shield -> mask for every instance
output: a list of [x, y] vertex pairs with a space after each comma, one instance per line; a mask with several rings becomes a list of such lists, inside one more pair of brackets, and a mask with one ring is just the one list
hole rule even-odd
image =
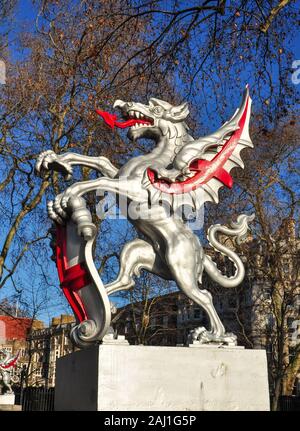
[[[93, 256], [93, 246], [96, 236], [97, 231], [95, 226], [90, 223], [89, 227], [93, 226], [91, 237], [86, 238], [79, 231], [78, 224], [74, 222], [74, 216], [63, 225], [56, 225], [55, 230], [55, 259], [61, 288], [73, 311], [76, 321], [76, 325], [71, 332], [71, 339], [78, 347], [82, 348], [101, 340], [107, 332], [110, 325], [111, 315], [110, 302], [104, 286], [95, 266]], [[83, 209], [87, 212], [87, 208]]]

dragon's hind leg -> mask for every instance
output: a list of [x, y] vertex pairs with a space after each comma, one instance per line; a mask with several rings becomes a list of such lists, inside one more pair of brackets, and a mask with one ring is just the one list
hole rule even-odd
[[143, 269], [158, 275], [166, 279], [170, 279], [171, 276], [166, 266], [155, 251], [150, 243], [141, 239], [136, 239], [124, 245], [120, 258], [120, 269], [118, 277], [114, 282], [110, 283], [105, 286], [108, 294], [114, 293], [120, 290], [130, 289], [135, 285], [134, 276], [139, 276], [140, 270]]
[[237, 345], [237, 338], [234, 334], [225, 332], [225, 329], [214, 307], [212, 299], [212, 295], [206, 290], [201, 290], [197, 287], [197, 291], [193, 291], [191, 295], [187, 295], [192, 299], [198, 304], [204, 308], [207, 313], [209, 317], [211, 327], [209, 332], [203, 327], [199, 327], [192, 330], [189, 335], [189, 342], [193, 342], [198, 340], [201, 343], [218, 343], [232, 345]]
[[221, 343], [236, 344], [236, 337], [232, 334], [226, 334], [225, 329], [213, 305], [212, 296], [207, 290], [203, 290], [198, 287], [198, 282], [202, 273], [202, 249], [195, 250], [196, 246], [190, 238], [182, 236], [179, 241], [174, 242], [170, 241], [171, 247], [168, 248], [167, 255], [167, 263], [178, 286], [186, 295], [205, 310], [208, 315], [210, 322], [210, 329], [209, 333], [205, 328], [197, 328], [191, 332], [190, 338], [193, 340], [198, 340], [202, 343], [214, 342]]
[[6, 373], [3, 377], [3, 382], [4, 386], [6, 389], [6, 393], [9, 394], [13, 394], [13, 392], [10, 382], [10, 374]]

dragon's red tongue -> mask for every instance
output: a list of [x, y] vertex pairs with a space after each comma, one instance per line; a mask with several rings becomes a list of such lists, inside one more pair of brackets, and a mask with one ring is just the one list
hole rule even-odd
[[115, 125], [117, 118], [117, 116], [104, 111], [96, 110], [96, 113], [102, 117], [107, 125], [108, 125], [113, 129]]
[[133, 118], [122, 122], [117, 121], [117, 116], [113, 114], [111, 114], [105, 111], [96, 110], [96, 113], [102, 117], [107, 125], [113, 129], [115, 127], [121, 128], [125, 128], [130, 127], [136, 124], [151, 124], [150, 121], [137, 119]]

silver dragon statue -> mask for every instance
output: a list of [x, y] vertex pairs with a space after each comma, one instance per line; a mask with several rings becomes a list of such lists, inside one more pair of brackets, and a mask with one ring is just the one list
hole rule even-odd
[[0, 389], [0, 394], [5, 391], [8, 394], [14, 394], [11, 384], [14, 383], [18, 383], [19, 379], [18, 377], [12, 375], [12, 369], [16, 366], [17, 360], [18, 362], [19, 352], [16, 356], [12, 356], [8, 351], [4, 349], [0, 349], [0, 356], [3, 356], [0, 360], [0, 383], [2, 387]]
[[[73, 165], [81, 165], [95, 170], [101, 174], [97, 179], [74, 183], [48, 204], [48, 214], [56, 225], [55, 240], [57, 268], [62, 288], [77, 318], [77, 324], [72, 331], [72, 340], [82, 348], [101, 341], [109, 329], [111, 318], [109, 295], [134, 286], [134, 278], [142, 268], [168, 280], [174, 280], [179, 288], [192, 300], [206, 311], [210, 320], [210, 329], [197, 328], [191, 332], [190, 339], [197, 343], [215, 343], [236, 345], [236, 335], [227, 333], [213, 305], [212, 294], [201, 287], [203, 270], [217, 283], [226, 288], [233, 288], [242, 282], [245, 272], [243, 263], [236, 253], [218, 240], [218, 233], [235, 238], [238, 243], [247, 235], [249, 221], [253, 220], [254, 216], [241, 215], [228, 227], [213, 224], [208, 231], [208, 241], [216, 251], [228, 257], [235, 264], [235, 274], [231, 277], [222, 274], [213, 260], [203, 249], [198, 237], [190, 228], [184, 217], [179, 216], [178, 208], [187, 204], [199, 210], [206, 201], [218, 203], [218, 191], [223, 185], [229, 188], [234, 184], [230, 171], [236, 167], [244, 168], [240, 153], [243, 148], [253, 147], [249, 135], [249, 124], [251, 104], [248, 87], [246, 87], [241, 105], [230, 120], [212, 134], [194, 140], [185, 121], [189, 114], [188, 103], [175, 106], [156, 98], [151, 98], [148, 105], [118, 100], [113, 104], [121, 113], [123, 121], [118, 119], [117, 115], [102, 111], [96, 111], [110, 128], [129, 128], [128, 135], [129, 140], [148, 139], [153, 140], [157, 146], [148, 154], [134, 157], [119, 169], [105, 157], [92, 157], [69, 152], [59, 155], [52, 151], [45, 151], [39, 155], [36, 166], [37, 173], [41, 175], [48, 170], [61, 172], [66, 178], [71, 179]], [[120, 270], [117, 279], [104, 286], [93, 262], [92, 247], [97, 232], [83, 196], [90, 191], [110, 192], [127, 199], [128, 219], [142, 236], [126, 244], [120, 256]]]

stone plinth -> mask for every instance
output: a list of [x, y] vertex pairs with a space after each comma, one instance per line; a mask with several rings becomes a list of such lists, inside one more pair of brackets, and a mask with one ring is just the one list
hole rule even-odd
[[269, 399], [266, 354], [264, 350], [250, 350], [231, 348], [203, 348], [117, 345], [103, 345], [79, 351], [59, 359], [57, 363], [55, 405], [55, 410], [124, 411], [177, 411], [246, 411], [269, 410]]
[[2, 394], [4, 395], [0, 395], [0, 405], [14, 405], [15, 401], [15, 395], [13, 394]]
[[10, 404], [4, 405], [6, 404], [2, 405], [0, 403], [0, 412], [5, 411], [14, 411], [12, 412], [18, 411], [22, 411], [22, 406], [20, 405], [8, 405]]

